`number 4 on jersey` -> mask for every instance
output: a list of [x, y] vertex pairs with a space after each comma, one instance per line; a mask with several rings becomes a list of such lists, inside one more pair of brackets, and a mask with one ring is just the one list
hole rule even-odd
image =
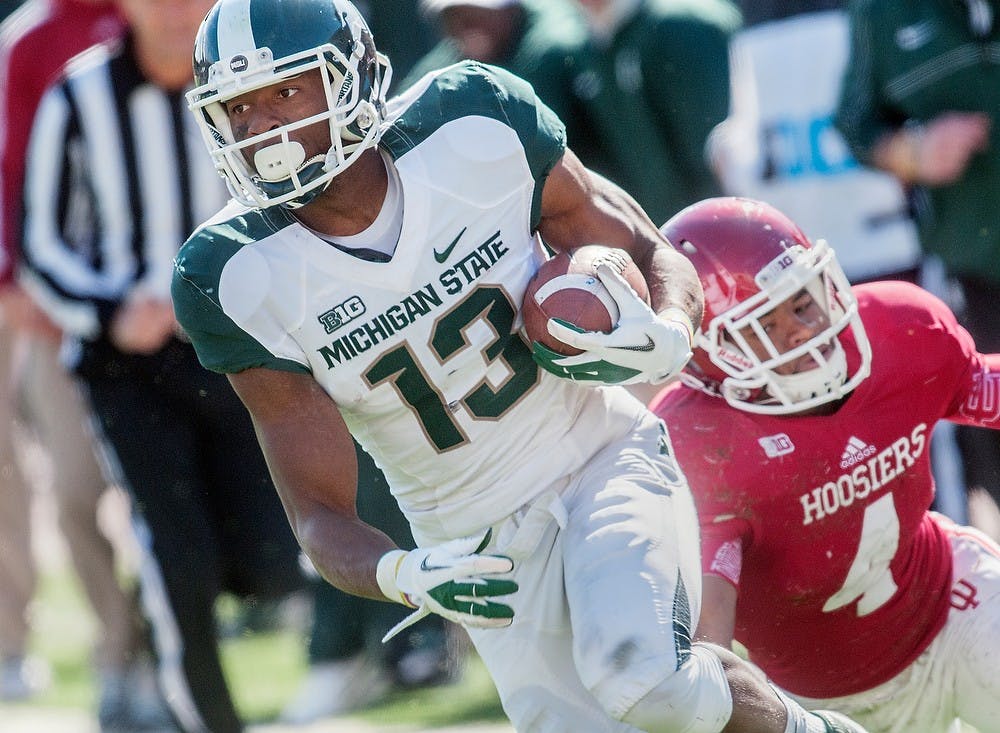
[[844, 583], [840, 590], [828, 599], [823, 608], [824, 612], [835, 611], [857, 600], [857, 613], [860, 618], [872, 613], [884, 604], [895, 594], [897, 587], [892, 577], [890, 564], [898, 549], [900, 528], [892, 494], [888, 493], [867, 507], [865, 511], [859, 546]]

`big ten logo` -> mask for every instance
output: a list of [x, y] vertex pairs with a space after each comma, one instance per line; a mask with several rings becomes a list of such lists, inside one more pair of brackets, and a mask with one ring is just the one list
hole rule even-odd
[[777, 178], [795, 178], [807, 176], [831, 176], [859, 167], [839, 132], [834, 126], [832, 116], [828, 115], [823, 117], [804, 119], [783, 118], [764, 123], [761, 129], [761, 146], [763, 158], [763, 178], [768, 181]]
[[318, 316], [318, 319], [324, 327], [326, 333], [331, 334], [339, 328], [362, 315], [366, 312], [366, 308], [363, 302], [359, 296], [352, 296], [345, 301]]

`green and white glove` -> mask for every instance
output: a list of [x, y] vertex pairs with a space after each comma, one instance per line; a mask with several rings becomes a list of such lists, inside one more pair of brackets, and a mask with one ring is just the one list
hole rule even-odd
[[692, 355], [693, 329], [687, 315], [675, 307], [658, 314], [638, 296], [621, 274], [606, 265], [598, 265], [597, 274], [619, 307], [620, 315], [618, 325], [609, 333], [583, 331], [560, 319], [550, 319], [547, 324], [549, 333], [565, 343], [584, 352], [573, 356], [563, 356], [537, 342], [533, 343], [533, 358], [543, 368], [559, 377], [596, 384], [612, 384], [661, 383], [678, 374]]
[[500, 628], [512, 624], [514, 612], [511, 606], [492, 600], [496, 597], [514, 594], [518, 589], [516, 581], [494, 577], [510, 573], [513, 569], [513, 560], [503, 555], [479, 554], [489, 543], [492, 531], [487, 531], [484, 537], [470, 537], [458, 539], [430, 548], [420, 548], [410, 551], [394, 550], [387, 553], [378, 561], [377, 580], [380, 588], [388, 599], [418, 609], [391, 629], [381, 641], [386, 641], [430, 613], [435, 613], [461, 625], [480, 628]]

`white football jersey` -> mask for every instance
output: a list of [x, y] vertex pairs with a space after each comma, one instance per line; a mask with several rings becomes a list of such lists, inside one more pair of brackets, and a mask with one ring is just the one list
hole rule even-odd
[[284, 209], [252, 210], [230, 207], [200, 229], [178, 254], [173, 292], [178, 316], [207, 368], [230, 373], [257, 366], [311, 373], [339, 407], [352, 433], [383, 469], [420, 545], [438, 542], [490, 526], [582, 466], [601, 447], [631, 430], [644, 408], [622, 389], [588, 388], [554, 377], [535, 366], [517, 314], [527, 283], [546, 254], [536, 233], [543, 180], [564, 150], [563, 126], [522, 81], [497, 70], [466, 62], [429, 77], [394, 104], [379, 146], [396, 165], [402, 187], [403, 219], [398, 245], [389, 262], [367, 261], [342, 251], [300, 225]]

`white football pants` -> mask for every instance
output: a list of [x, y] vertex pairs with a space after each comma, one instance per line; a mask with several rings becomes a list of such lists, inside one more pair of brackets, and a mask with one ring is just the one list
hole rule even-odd
[[957, 717], [983, 733], [1000, 733], [1000, 547], [976, 529], [953, 524], [950, 520], [939, 517], [950, 537], [953, 550], [953, 580], [950, 611], [944, 626], [935, 639], [917, 660], [895, 678], [869, 691], [831, 700], [798, 699], [809, 709], [823, 708], [838, 710], [865, 726], [870, 733], [946, 733]]
[[[684, 684], [668, 684], [679, 708], [694, 711], [700, 700], [720, 700], [719, 681], [697, 670], [698, 661], [687, 656], [692, 634], [700, 609], [701, 587], [698, 526], [693, 500], [660, 423], [650, 416], [633, 436], [604, 448], [585, 468], [494, 527], [494, 541], [488, 550], [513, 557], [519, 590], [509, 601], [516, 611], [512, 627], [500, 630], [468, 630], [494, 680], [508, 715], [519, 733], [595, 733], [635, 731], [620, 720], [648, 692], [673, 676]], [[685, 660], [684, 675], [674, 674]]]

